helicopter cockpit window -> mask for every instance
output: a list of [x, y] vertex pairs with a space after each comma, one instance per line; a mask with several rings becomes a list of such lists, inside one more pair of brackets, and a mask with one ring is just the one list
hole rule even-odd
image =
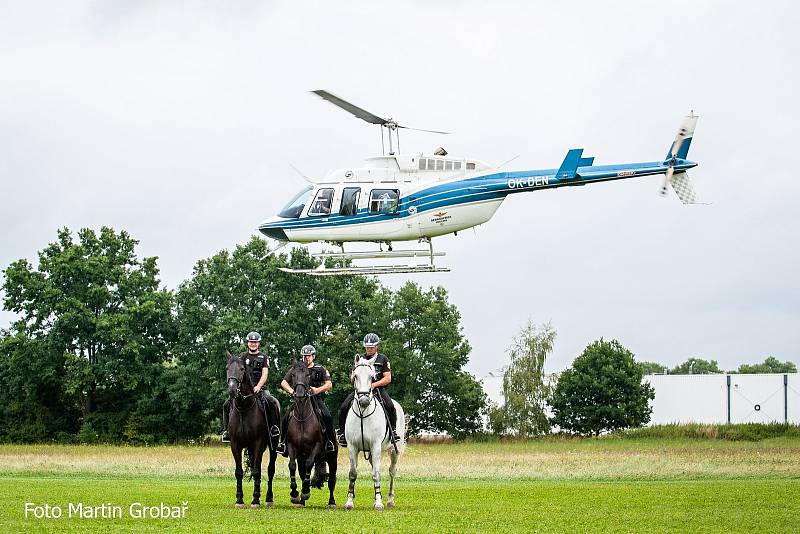
[[308, 214], [311, 216], [325, 216], [330, 214], [333, 198], [334, 188], [324, 188], [319, 190], [312, 204]]
[[312, 186], [309, 185], [294, 196], [284, 207], [278, 214], [279, 217], [286, 218], [299, 218], [311, 194]]
[[344, 188], [340, 207], [339, 214], [343, 216], [351, 216], [356, 214], [358, 210], [358, 203], [360, 195], [360, 188]]
[[370, 213], [387, 213], [391, 214], [396, 212], [397, 210], [399, 199], [399, 190], [381, 189], [375, 189], [371, 191], [369, 209]]

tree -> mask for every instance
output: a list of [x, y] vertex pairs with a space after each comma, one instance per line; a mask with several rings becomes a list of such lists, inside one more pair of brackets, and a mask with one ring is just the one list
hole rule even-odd
[[691, 357], [671, 370], [669, 374], [710, 374], [723, 373], [724, 371], [720, 369], [716, 360], [707, 360]]
[[641, 426], [648, 422], [652, 411], [647, 402], [655, 397], [652, 385], [642, 382], [643, 371], [641, 366], [635, 362], [633, 354], [616, 340], [605, 341], [601, 338], [587, 346], [583, 353], [575, 359], [571, 368], [562, 373], [555, 388], [551, 403], [554, 415], [551, 422], [565, 430], [576, 433], [598, 435], [602, 432]]
[[[60, 388], [56, 398], [75, 403], [80, 411], [81, 422], [103, 439], [120, 439], [132, 414], [137, 412], [137, 399], [157, 384], [164, 366], [171, 358], [170, 351], [174, 338], [171, 292], [160, 288], [155, 257], [138, 260], [134, 248], [139, 243], [124, 232], [117, 233], [105, 226], [98, 235], [91, 229], [79, 230], [77, 243], [67, 228], [58, 231], [58, 240], [40, 252], [38, 268], [33, 268], [25, 259], [14, 262], [4, 272], [5, 309], [19, 314], [19, 319], [12, 324], [12, 331], [16, 338], [13, 349], [19, 355], [31, 348], [49, 362], [47, 371], [54, 373]], [[64, 408], [68, 414], [73, 405], [68, 402]]]
[[409, 430], [414, 434], [421, 432], [445, 432], [457, 438], [480, 430], [482, 423], [481, 415], [486, 407], [486, 398], [480, 383], [470, 374], [464, 371], [471, 348], [463, 335], [458, 308], [448, 302], [446, 289], [438, 287], [423, 291], [416, 283], [408, 282], [392, 295], [388, 309], [388, 328], [383, 336], [382, 351], [389, 355], [392, 367], [392, 382], [390, 394], [399, 401], [410, 417]]
[[643, 361], [638, 363], [642, 368], [644, 374], [665, 374], [668, 372], [668, 368], [665, 366], [656, 362]]
[[544, 365], [547, 357], [552, 351], [557, 332], [549, 324], [535, 325], [529, 320], [527, 324], [513, 340], [507, 351], [512, 362], [505, 368], [503, 375], [503, 394], [505, 401], [504, 405], [491, 411], [489, 418], [493, 431], [500, 434], [510, 432], [523, 437], [548, 433], [551, 427], [545, 411], [552, 389], [549, 379], [544, 374]]
[[747, 373], [751, 374], [764, 373], [797, 373], [797, 367], [792, 361], [781, 362], [775, 357], [770, 356], [766, 358], [763, 363], [749, 364], [744, 364], [740, 365], [737, 372], [743, 374]]
[[[443, 431], [459, 437], [478, 429], [485, 400], [479, 383], [462, 369], [468, 360], [470, 347], [462, 335], [458, 310], [447, 302], [447, 293], [442, 287], [424, 291], [414, 284], [407, 284], [395, 292], [381, 286], [374, 279], [360, 276], [324, 277], [301, 276], [280, 272], [280, 267], [312, 268], [319, 264], [303, 249], [294, 249], [290, 255], [273, 253], [262, 239], [253, 238], [250, 242], [197, 263], [192, 277], [180, 286], [176, 296], [181, 343], [177, 349], [179, 376], [168, 394], [177, 410], [176, 418], [198, 432], [217, 429], [225, 392], [223, 351], [244, 347], [242, 336], [252, 329], [263, 334], [262, 348], [272, 359], [268, 384], [273, 390], [303, 345], [310, 343], [317, 349], [317, 361], [329, 369], [334, 387], [326, 400], [334, 413], [351, 389], [349, 374], [356, 354], [363, 352], [361, 343], [366, 332], [378, 332], [382, 339], [381, 350], [390, 357], [393, 373], [390, 395], [400, 402], [411, 419], [410, 432]], [[285, 406], [288, 399], [279, 395]]]

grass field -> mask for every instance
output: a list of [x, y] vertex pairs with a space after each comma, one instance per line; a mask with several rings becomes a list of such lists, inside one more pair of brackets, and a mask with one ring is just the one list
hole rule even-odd
[[[171, 530], [201, 532], [365, 532], [540, 531], [699, 531], [800, 532], [800, 438], [777, 438], [754, 442], [735, 442], [695, 439], [602, 439], [552, 440], [502, 443], [410, 444], [400, 466], [395, 509], [377, 512], [371, 509], [372, 484], [366, 464], [360, 466], [355, 512], [344, 512], [341, 507], [347, 496], [347, 455], [341, 454], [339, 483], [336, 493], [339, 510], [327, 510], [327, 491], [314, 490], [306, 510], [293, 509], [288, 500], [288, 479], [285, 460], [279, 458], [275, 508], [243, 511], [232, 507], [235, 487], [229, 450], [221, 447], [16, 446], [0, 446], [0, 530], [6, 532], [67, 531], [75, 532]], [[128, 516], [130, 503], [180, 505], [183, 500], [189, 503], [184, 519], [136, 519]], [[121, 519], [66, 518], [69, 502], [96, 506], [106, 502], [122, 507]], [[61, 506], [64, 514], [60, 519], [37, 519], [24, 516], [26, 502]], [[252, 487], [245, 484], [246, 503]]]

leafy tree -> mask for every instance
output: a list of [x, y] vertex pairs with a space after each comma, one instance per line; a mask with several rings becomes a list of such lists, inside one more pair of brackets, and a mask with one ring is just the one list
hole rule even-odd
[[548, 324], [536, 326], [530, 321], [513, 340], [508, 350], [512, 362], [504, 369], [503, 384], [504, 406], [491, 410], [489, 419], [493, 431], [500, 434], [510, 432], [522, 436], [538, 435], [548, 433], [551, 427], [545, 411], [552, 389], [549, 379], [544, 375], [544, 365], [547, 357], [552, 351], [557, 332]]
[[669, 374], [708, 374], [723, 373], [724, 371], [720, 369], [716, 360], [707, 360], [691, 357], [671, 370]]
[[[368, 331], [378, 332], [383, 341], [380, 349], [389, 356], [394, 371], [390, 394], [400, 402], [411, 417], [411, 431], [446, 431], [458, 437], [479, 428], [484, 398], [479, 384], [463, 370], [470, 348], [461, 334], [460, 317], [456, 308], [448, 303], [445, 289], [437, 288], [423, 293], [415, 284], [408, 284], [395, 293], [385, 288], [373, 279], [359, 276], [313, 277], [283, 273], [279, 269], [286, 266], [313, 268], [318, 264], [304, 249], [294, 249], [290, 255], [273, 253], [262, 239], [254, 238], [231, 253], [224, 251], [197, 263], [192, 278], [182, 284], [176, 295], [180, 342], [176, 351], [181, 372], [168, 396], [176, 408], [178, 421], [199, 433], [217, 428], [225, 395], [223, 354], [226, 349], [244, 348], [242, 337], [250, 330], [258, 330], [263, 336], [262, 349], [273, 359], [268, 386], [275, 394], [281, 379], [303, 345], [311, 342], [317, 349], [317, 361], [329, 368], [334, 386], [326, 401], [334, 413], [351, 389], [349, 374], [355, 355], [362, 352], [361, 342]], [[288, 398], [277, 395], [285, 404]]]
[[668, 372], [668, 368], [665, 366], [656, 362], [643, 361], [638, 363], [642, 368], [644, 374], [665, 374]]
[[428, 432], [446, 432], [458, 438], [479, 430], [482, 425], [481, 413], [486, 409], [486, 398], [480, 383], [471, 375], [463, 370], [471, 348], [463, 336], [458, 308], [448, 302], [446, 289], [439, 287], [423, 291], [416, 283], [408, 282], [393, 295], [388, 310], [388, 328], [385, 332], [381, 349], [390, 357], [393, 372], [390, 394], [399, 401], [410, 418], [409, 429], [411, 433]]
[[770, 373], [797, 373], [797, 367], [792, 361], [781, 362], [775, 357], [770, 356], [766, 358], [763, 363], [749, 364], [744, 364], [740, 365], [737, 372], [745, 374]]
[[[39, 253], [38, 268], [33, 268], [25, 259], [14, 262], [4, 272], [5, 309], [17, 313], [20, 318], [11, 325], [14, 338], [10, 343], [11, 365], [18, 366], [25, 360], [35, 358], [30, 364], [43, 367], [40, 377], [33, 369], [24, 379], [46, 381], [47, 387], [32, 396], [47, 404], [45, 390], [54, 395], [52, 399], [63, 401], [66, 415], [75, 407], [79, 409], [82, 424], [91, 426], [102, 439], [120, 439], [130, 419], [140, 407], [136, 400], [158, 384], [164, 365], [171, 360], [170, 350], [174, 337], [171, 292], [160, 288], [155, 257], [137, 259], [134, 249], [138, 242], [123, 231], [118, 233], [104, 226], [98, 235], [92, 229], [82, 229], [77, 234], [77, 243], [67, 228], [58, 231], [58, 239]], [[72, 425], [60, 424], [55, 426], [72, 429]], [[25, 384], [12, 384], [16, 391]]]
[[641, 366], [635, 362], [633, 354], [616, 340], [605, 341], [601, 338], [587, 346], [583, 353], [575, 359], [571, 368], [562, 373], [555, 388], [551, 403], [554, 415], [551, 422], [565, 430], [576, 433], [598, 435], [602, 432], [641, 426], [648, 422], [652, 411], [647, 402], [655, 397], [652, 385], [642, 382], [643, 371]]

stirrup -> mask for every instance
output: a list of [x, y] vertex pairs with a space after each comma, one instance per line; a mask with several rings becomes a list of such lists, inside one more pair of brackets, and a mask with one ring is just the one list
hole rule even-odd
[[327, 440], [325, 446], [325, 452], [330, 453], [334, 452], [336, 449], [334, 444], [331, 440]]
[[348, 444], [346, 440], [345, 434], [343, 431], [339, 431], [338, 433], [337, 431], [338, 441], [339, 445], [343, 447], [347, 447], [349, 445]]
[[280, 430], [277, 425], [273, 425], [270, 429], [270, 436], [273, 437], [279, 437], [282, 435], [281, 434]]
[[400, 440], [400, 438], [394, 430], [391, 430], [390, 433], [390, 442], [394, 444], [398, 443]]
[[276, 448], [276, 452], [280, 454], [285, 457], [288, 457], [288, 451], [285, 442], [282, 442], [282, 441], [277, 444]]
[[221, 442], [224, 443], [230, 443], [230, 439], [229, 434], [227, 430], [226, 430], [222, 432], [221, 437]]

